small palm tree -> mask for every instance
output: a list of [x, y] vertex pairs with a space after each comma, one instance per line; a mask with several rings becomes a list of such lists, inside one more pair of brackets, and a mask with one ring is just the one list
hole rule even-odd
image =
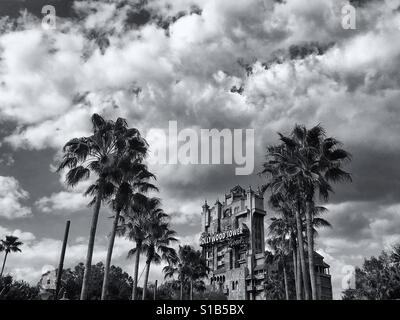
[[122, 222], [117, 233], [121, 236], [124, 235], [130, 240], [136, 243], [136, 247], [132, 249], [128, 252], [128, 258], [135, 256], [133, 279], [132, 301], [137, 299], [138, 273], [141, 253], [143, 252], [142, 247], [147, 235], [147, 230], [149, 223], [149, 216], [157, 213], [161, 201], [157, 198], [149, 198], [142, 194], [138, 193], [135, 197], [130, 206], [126, 208], [123, 216], [121, 216]]
[[0, 273], [0, 277], [2, 277], [4, 270], [8, 254], [12, 252], [21, 252], [21, 250], [19, 247], [23, 245], [23, 243], [19, 241], [19, 238], [14, 236], [6, 236], [6, 238], [0, 242], [0, 251], [4, 251], [5, 253], [2, 268]]
[[158, 208], [157, 213], [150, 216], [148, 225], [147, 226], [147, 234], [142, 248], [146, 255], [146, 268], [143, 289], [142, 301], [146, 298], [148, 280], [151, 263], [158, 264], [165, 260], [168, 264], [173, 263], [178, 260], [176, 252], [170, 245], [173, 243], [179, 241], [175, 238], [176, 232], [170, 228], [170, 226], [166, 219], [167, 215], [162, 210]]
[[183, 246], [179, 246], [178, 257], [177, 261], [169, 264], [163, 268], [163, 271], [165, 279], [172, 278], [176, 275], [178, 280], [180, 284], [180, 300], [183, 300], [183, 289], [188, 279], [189, 275], [189, 270], [187, 261], [186, 257], [190, 251], [191, 247], [187, 245]]
[[206, 277], [207, 275], [208, 267], [207, 267], [205, 259], [203, 259], [201, 252], [198, 250], [193, 250], [191, 256], [189, 267], [190, 290], [190, 300], [193, 300], [193, 289], [196, 284], [202, 281], [202, 279]]
[[285, 296], [286, 300], [289, 300], [288, 278], [287, 273], [286, 258], [289, 252], [290, 244], [289, 239], [286, 239], [285, 235], [283, 234], [273, 238], [268, 239], [268, 244], [274, 252], [274, 254], [269, 255], [266, 257], [267, 263], [277, 263], [278, 267], [282, 267], [283, 272], [284, 286]]
[[189, 296], [192, 301], [193, 297], [193, 289], [197, 284], [199, 288], [204, 284], [201, 279], [206, 278], [208, 269], [205, 260], [201, 257], [201, 252], [194, 250], [190, 245], [185, 245], [183, 246], [179, 246], [178, 255], [178, 259], [163, 268], [163, 272], [165, 276], [165, 279], [170, 278], [177, 276], [178, 280], [180, 283], [180, 300], [183, 300], [183, 289], [187, 283], [189, 286], [190, 291]]

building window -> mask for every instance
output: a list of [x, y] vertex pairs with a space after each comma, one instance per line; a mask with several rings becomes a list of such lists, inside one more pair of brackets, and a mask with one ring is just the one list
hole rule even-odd
[[225, 246], [219, 246], [217, 249], [217, 268], [220, 269], [225, 267], [224, 262], [224, 257], [226, 249]]
[[246, 252], [244, 251], [240, 251], [238, 252], [237, 253], [237, 268], [239, 265], [239, 261], [242, 261], [246, 259]]
[[235, 227], [237, 228], [241, 226], [242, 226], [243, 223], [245, 219], [244, 217], [237, 217], [235, 223]]
[[263, 237], [262, 235], [263, 221], [262, 217], [257, 215], [258, 216], [254, 216], [254, 233], [255, 253], [259, 253], [262, 252]]
[[231, 209], [229, 208], [225, 210], [223, 216], [223, 217], [227, 217], [231, 216]]

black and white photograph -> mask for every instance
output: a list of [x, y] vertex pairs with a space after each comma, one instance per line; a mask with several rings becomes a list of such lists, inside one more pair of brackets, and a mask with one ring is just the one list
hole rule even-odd
[[167, 315], [190, 319], [193, 315], [242, 315], [249, 320], [247, 302], [268, 306], [271, 301], [306, 300], [400, 300], [400, 0], [0, 0], [0, 306], [7, 301], [47, 300], [46, 304], [71, 304], [73, 300], [99, 301], [98, 307], [111, 302], [101, 300], [126, 301], [127, 307], [150, 302], [140, 312], [163, 319]]

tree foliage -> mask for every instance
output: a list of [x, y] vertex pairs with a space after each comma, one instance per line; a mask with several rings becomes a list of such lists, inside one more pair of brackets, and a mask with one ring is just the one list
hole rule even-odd
[[[110, 271], [108, 295], [108, 299], [113, 300], [128, 300], [131, 294], [133, 282], [131, 277], [119, 267], [112, 265]], [[78, 300], [79, 298], [83, 279], [84, 267], [84, 263], [80, 263], [72, 269], [67, 269], [63, 271], [61, 289], [61, 295], [71, 300]], [[88, 300], [99, 300], [101, 297], [102, 285], [104, 274], [104, 264], [100, 262], [91, 266], [91, 272], [88, 290]]]
[[38, 299], [38, 288], [31, 285], [24, 281], [15, 280], [9, 275], [4, 277], [0, 277], [0, 300], [34, 300]]
[[390, 252], [384, 251], [377, 257], [372, 257], [368, 259], [365, 259], [362, 267], [355, 270], [355, 288], [348, 289], [343, 292], [342, 300], [385, 300], [400, 299], [400, 263], [399, 259], [400, 255], [400, 244], [396, 244]]

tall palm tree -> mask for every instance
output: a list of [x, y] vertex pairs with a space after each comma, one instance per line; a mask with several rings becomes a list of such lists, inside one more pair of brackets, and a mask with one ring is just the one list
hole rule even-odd
[[[289, 136], [280, 135], [281, 145], [268, 147], [267, 156], [262, 173], [271, 175], [271, 180], [267, 185], [275, 194], [284, 191], [289, 193], [295, 202], [295, 212], [299, 250], [304, 284], [308, 284], [308, 278], [306, 272], [304, 253], [304, 244], [301, 227], [303, 214], [305, 216], [309, 270], [312, 298], [317, 300], [316, 280], [314, 266], [314, 245], [313, 212], [315, 194], [318, 192], [322, 199], [327, 200], [332, 189], [330, 182], [351, 181], [350, 174], [342, 170], [343, 163], [350, 159], [350, 154], [341, 148], [341, 143], [333, 138], [326, 138], [324, 129], [319, 125], [308, 130], [303, 126], [296, 125]], [[308, 299], [309, 295], [308, 285], [305, 285], [305, 298]]]
[[[272, 196], [277, 197], [282, 202], [287, 202], [291, 207], [296, 223], [297, 244], [299, 267], [297, 268], [299, 277], [301, 271], [302, 280], [304, 287], [304, 291], [305, 299], [308, 300], [310, 296], [310, 292], [307, 284], [309, 283], [304, 250], [304, 242], [302, 226], [302, 216], [304, 215], [303, 200], [303, 196], [298, 186], [298, 181], [292, 177], [292, 169], [291, 165], [292, 159], [296, 155], [290, 144], [289, 147], [283, 142], [279, 145], [275, 146], [269, 146], [267, 149], [266, 160], [263, 165], [263, 169], [260, 174], [263, 175], [267, 175], [269, 180], [262, 188], [264, 192], [270, 189]], [[280, 134], [281, 141], [286, 141], [286, 137]], [[301, 281], [298, 279], [298, 283]]]
[[315, 126], [310, 129], [300, 125], [296, 125], [292, 131], [291, 135], [282, 140], [288, 148], [293, 149], [295, 155], [290, 164], [291, 176], [297, 180], [301, 191], [304, 196], [305, 202], [305, 207], [306, 227], [309, 269], [313, 301], [317, 299], [317, 295], [316, 280], [314, 264], [314, 241], [313, 218], [314, 199], [317, 192], [322, 199], [327, 201], [330, 194], [333, 190], [330, 184], [332, 182], [352, 181], [350, 174], [342, 169], [343, 163], [350, 159], [350, 154], [340, 147], [342, 144], [337, 140], [333, 138], [326, 138], [325, 130], [319, 125]]
[[146, 266], [143, 290], [142, 300], [145, 300], [146, 297], [148, 280], [151, 263], [158, 264], [165, 260], [168, 264], [173, 263], [178, 259], [176, 252], [170, 245], [173, 243], [179, 241], [175, 238], [176, 232], [170, 228], [170, 226], [166, 219], [167, 215], [160, 209], [156, 214], [150, 216], [149, 223], [147, 227], [147, 234], [142, 248], [146, 255]]
[[69, 168], [66, 178], [66, 184], [71, 187], [75, 186], [80, 182], [89, 178], [92, 174], [96, 177], [96, 181], [87, 190], [84, 194], [92, 196], [92, 201], [88, 204], [93, 206], [93, 212], [89, 236], [87, 255], [85, 263], [85, 268], [81, 293], [81, 300], [87, 299], [88, 289], [95, 238], [99, 214], [102, 201], [109, 199], [114, 193], [116, 189], [115, 182], [120, 181], [122, 173], [119, 169], [120, 161], [127, 152], [137, 145], [139, 133], [137, 129], [128, 129], [125, 119], [119, 118], [115, 122], [110, 120], [104, 120], [99, 114], [94, 114], [91, 118], [93, 129], [93, 134], [87, 137], [75, 138], [66, 143], [63, 149], [63, 159], [58, 168], [58, 172]]
[[19, 238], [14, 236], [6, 236], [6, 238], [5, 239], [0, 241], [0, 248], [3, 250], [0, 250], [5, 252], [5, 254], [2, 267], [0, 274], [0, 278], [2, 277], [4, 270], [8, 254], [12, 252], [21, 252], [20, 246], [24, 244], [23, 243], [19, 241]]
[[[110, 267], [115, 238], [117, 231], [118, 225], [121, 219], [120, 214], [128, 208], [131, 203], [140, 200], [140, 193], [146, 193], [150, 190], [158, 191], [158, 188], [149, 182], [149, 179], [155, 179], [155, 176], [147, 170], [147, 166], [141, 163], [142, 159], [137, 159], [135, 156], [135, 159], [121, 168], [123, 172], [122, 178], [117, 188], [116, 194], [111, 202], [111, 207], [115, 213], [111, 232], [109, 242], [106, 260], [101, 299], [105, 300], [107, 296], [107, 290]], [[144, 155], [141, 151], [139, 156]]]

